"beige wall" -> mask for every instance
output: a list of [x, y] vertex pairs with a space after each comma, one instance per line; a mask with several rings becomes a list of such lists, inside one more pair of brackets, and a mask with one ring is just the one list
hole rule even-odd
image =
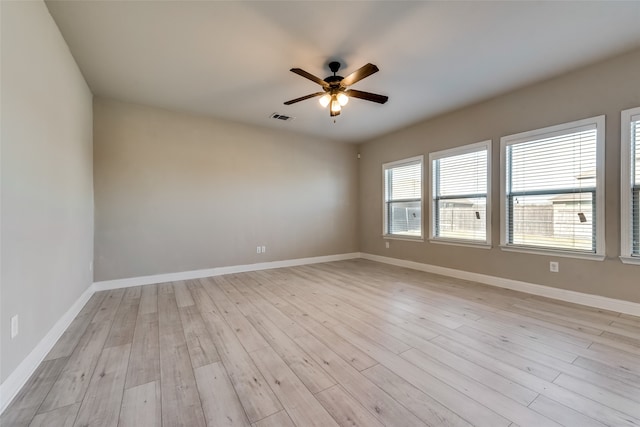
[[[96, 98], [94, 105], [94, 171], [96, 214], [95, 251], [96, 281], [342, 253], [357, 251], [357, 170], [356, 147], [295, 134]], [[266, 254], [256, 255], [256, 245], [267, 245]]]
[[[619, 261], [620, 247], [619, 227], [620, 113], [623, 109], [640, 106], [640, 50], [553, 79], [518, 90], [485, 102], [444, 115], [363, 144], [359, 147], [362, 154], [360, 165], [360, 251], [369, 253], [441, 266], [626, 300], [640, 302], [640, 266], [624, 265]], [[606, 239], [607, 259], [603, 262], [508, 252], [499, 249], [499, 141], [502, 136], [603, 114], [606, 114]], [[428, 153], [489, 139], [493, 140], [493, 165], [492, 232], [493, 248], [489, 250], [445, 245], [391, 240], [390, 249], [385, 249], [382, 233], [382, 218], [381, 163], [421, 154], [425, 154], [425, 193], [431, 182], [428, 176]], [[549, 260], [560, 261], [560, 273], [549, 273]], [[425, 236], [430, 212], [429, 203], [425, 199]]]
[[[0, 334], [1, 344], [0, 377], [2, 382], [35, 347], [52, 327], [93, 282], [89, 266], [93, 258], [92, 116], [92, 96], [45, 4], [41, 2], [13, 2], [1, 1], [1, 92], [1, 273]], [[19, 314], [19, 335], [14, 339], [10, 338], [9, 318]]]

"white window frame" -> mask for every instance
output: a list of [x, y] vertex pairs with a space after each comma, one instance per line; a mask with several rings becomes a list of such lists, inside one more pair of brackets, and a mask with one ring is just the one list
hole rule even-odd
[[[500, 203], [501, 207], [500, 226], [500, 246], [502, 250], [518, 252], [602, 261], [606, 258], [605, 227], [605, 115], [594, 117], [542, 128], [502, 137], [500, 141]], [[508, 228], [509, 220], [507, 203], [506, 160], [506, 150], [507, 146], [532, 140], [545, 138], [572, 132], [580, 128], [593, 125], [597, 128], [596, 145], [596, 225], [596, 244], [595, 253], [587, 253], [565, 249], [538, 248], [508, 244]]]
[[[632, 170], [631, 166], [632, 160], [631, 141], [630, 124], [634, 121], [640, 120], [640, 107], [629, 109], [621, 111], [621, 254], [620, 258], [623, 263], [640, 265], [640, 256], [632, 255], [632, 241], [633, 237], [632, 220], [632, 202], [631, 193], [633, 185], [632, 180]], [[640, 169], [634, 172], [640, 175]], [[637, 145], [640, 141], [636, 141]]]
[[[382, 235], [384, 239], [415, 241], [424, 242], [424, 186], [424, 155], [420, 155], [404, 159], [382, 164], [382, 209], [383, 213], [382, 230]], [[393, 168], [415, 163], [419, 162], [421, 167], [421, 191], [420, 198], [421, 236], [413, 236], [388, 233], [388, 219], [386, 186], [386, 171]]]
[[[429, 156], [429, 175], [433, 183], [429, 187], [429, 197], [431, 209], [429, 225], [429, 238], [430, 242], [482, 248], [491, 249], [491, 172], [492, 140], [488, 140], [480, 142], [430, 153]], [[487, 172], [486, 211], [486, 239], [483, 241], [467, 239], [456, 239], [444, 237], [439, 237], [435, 235], [436, 227], [435, 223], [436, 219], [437, 202], [434, 188], [436, 184], [434, 164], [436, 160], [485, 150], [487, 153]]]

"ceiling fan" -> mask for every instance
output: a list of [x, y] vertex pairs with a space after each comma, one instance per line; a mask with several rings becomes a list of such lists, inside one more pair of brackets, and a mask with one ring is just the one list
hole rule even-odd
[[299, 68], [292, 68], [291, 71], [320, 85], [324, 91], [315, 93], [291, 100], [284, 103], [286, 105], [290, 105], [308, 99], [316, 97], [320, 97], [319, 102], [324, 107], [330, 105], [330, 117], [339, 116], [342, 106], [346, 105], [350, 97], [357, 98], [382, 104], [387, 103], [388, 97], [381, 95], [352, 89], [348, 89], [348, 87], [365, 78], [379, 71], [376, 65], [369, 63], [345, 77], [336, 75], [341, 65], [339, 62], [333, 61], [328, 64], [333, 76], [328, 76], [323, 80]]

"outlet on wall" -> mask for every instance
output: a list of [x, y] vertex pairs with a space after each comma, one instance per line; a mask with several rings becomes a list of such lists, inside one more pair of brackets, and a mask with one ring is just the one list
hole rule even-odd
[[557, 262], [551, 261], [549, 264], [550, 273], [551, 272], [555, 272], [555, 273], [559, 272], [559, 263]]
[[261, 248], [262, 253], [265, 253], [266, 251], [266, 246], [263, 245]]
[[256, 251], [257, 254], [259, 254], [263, 251], [262, 250], [261, 246], [257, 246]]
[[18, 315], [15, 315], [11, 317], [11, 339], [15, 338], [18, 334], [19, 333], [18, 322]]
[[387, 240], [385, 243], [385, 247], [388, 249], [390, 246], [390, 244]]

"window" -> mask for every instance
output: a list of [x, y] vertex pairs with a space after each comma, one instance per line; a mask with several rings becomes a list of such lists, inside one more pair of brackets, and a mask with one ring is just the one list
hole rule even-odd
[[490, 245], [490, 207], [487, 196], [489, 192], [490, 176], [489, 172], [491, 140], [443, 151], [431, 153], [429, 157], [430, 161], [432, 182], [430, 197], [432, 205], [430, 237], [433, 241], [481, 244]]
[[602, 260], [605, 254], [604, 229], [604, 148], [605, 120], [604, 116], [592, 118], [504, 137], [501, 140], [501, 201], [503, 208], [501, 219], [501, 244], [503, 248], [539, 252], [554, 251], [556, 255], [590, 258]]
[[384, 227], [383, 234], [387, 237], [413, 238], [422, 239], [422, 184], [423, 156], [415, 157], [383, 165], [384, 193]]
[[621, 173], [622, 177], [621, 186], [621, 260], [626, 263], [640, 264], [640, 107], [622, 111], [621, 118]]

